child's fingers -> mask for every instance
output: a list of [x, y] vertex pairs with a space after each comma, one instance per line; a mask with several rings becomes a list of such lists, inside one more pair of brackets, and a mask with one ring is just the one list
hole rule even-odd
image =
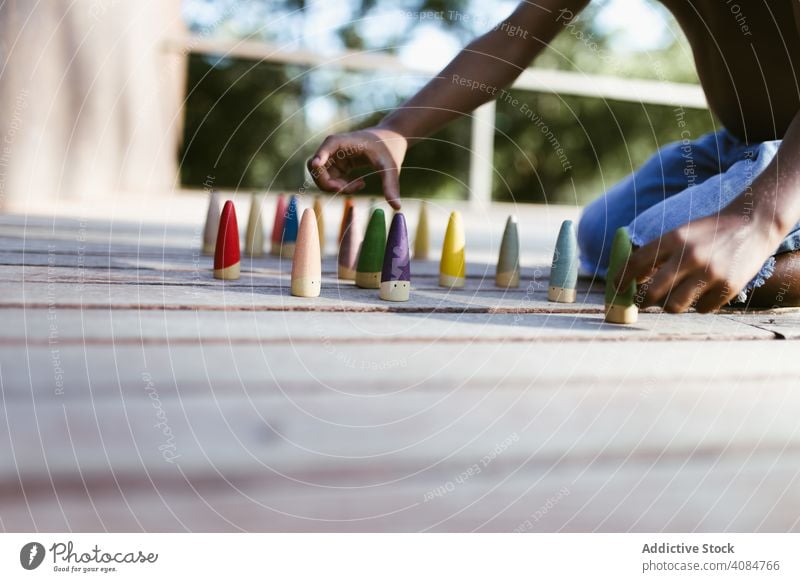
[[318, 151], [318, 154], [309, 161], [307, 166], [314, 181], [322, 190], [327, 191], [336, 192], [343, 191], [347, 186], [349, 182], [345, 172], [335, 163], [331, 164], [327, 163], [328, 158], [327, 153]]
[[695, 309], [700, 313], [707, 313], [718, 310], [721, 307], [731, 298], [726, 295], [726, 286], [723, 284], [716, 284], [718, 285], [713, 285], [703, 293], [702, 297], [696, 302]]
[[366, 185], [362, 178], [350, 179], [347, 169], [341, 167], [338, 163], [330, 165], [326, 168], [328, 176], [328, 183], [336, 188], [334, 191], [349, 194], [355, 193]]
[[326, 168], [322, 167], [311, 173], [312, 177], [319, 188], [324, 191], [333, 192], [338, 192], [343, 190], [347, 187], [348, 181], [342, 178], [337, 177], [333, 175]]
[[682, 313], [688, 310], [701, 294], [702, 288], [698, 285], [698, 281], [692, 277], [687, 277], [678, 285], [673, 287], [664, 306], [665, 311], [669, 313]]
[[617, 275], [616, 282], [616, 288], [618, 291], [624, 289], [634, 281], [640, 281], [646, 278], [663, 262], [668, 258], [668, 247], [662, 243], [661, 239], [657, 239], [633, 251], [621, 272]]
[[342, 190], [342, 192], [348, 194], [352, 194], [357, 192], [364, 188], [366, 184], [364, 180], [360, 178], [352, 181], [348, 183]]
[[[365, 160], [339, 159], [339, 150], [346, 151], [354, 142], [345, 135], [331, 135], [324, 140], [312, 158], [308, 161], [307, 166], [316, 184], [323, 190], [350, 193], [356, 192], [364, 188], [365, 183], [362, 179], [348, 180], [347, 169], [362, 165]], [[384, 195], [390, 206], [396, 210], [400, 210], [399, 193], [399, 171], [388, 152], [376, 151], [372, 148], [362, 148], [358, 149], [373, 168], [381, 173], [381, 177]]]
[[396, 168], [392, 166], [384, 170], [382, 174], [382, 185], [385, 198], [391, 207], [395, 210], [401, 210], [399, 187], [399, 174]]
[[367, 157], [374, 169], [380, 172], [384, 196], [391, 207], [395, 210], [400, 210], [399, 177], [399, 170], [391, 158], [388, 153], [381, 154], [368, 150], [365, 153]]
[[654, 276], [649, 280], [647, 288], [643, 298], [643, 306], [645, 307], [659, 304], [672, 290], [678, 287], [686, 275], [681, 269], [677, 261], [673, 260], [669, 260], [661, 266]]
[[308, 164], [310, 172], [311, 170], [320, 168], [324, 168], [328, 161], [345, 143], [344, 139], [338, 135], [331, 135], [326, 138], [312, 157]]

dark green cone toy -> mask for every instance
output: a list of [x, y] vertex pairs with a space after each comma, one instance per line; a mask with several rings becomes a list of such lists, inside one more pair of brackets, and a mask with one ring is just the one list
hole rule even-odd
[[357, 265], [355, 282], [358, 287], [369, 289], [380, 289], [380, 284], [386, 240], [386, 223], [383, 209], [375, 209], [371, 215], [361, 247]]
[[615, 278], [628, 261], [632, 250], [632, 245], [625, 227], [620, 227], [616, 232], [613, 240], [605, 289], [605, 321], [610, 323], [623, 324], [631, 324], [636, 323], [638, 316], [638, 309], [634, 302], [636, 291], [636, 282], [631, 282], [623, 291], [617, 291], [614, 282]]

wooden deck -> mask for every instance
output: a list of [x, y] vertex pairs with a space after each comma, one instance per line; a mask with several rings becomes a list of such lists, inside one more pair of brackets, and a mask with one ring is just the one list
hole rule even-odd
[[[341, 204], [333, 200], [327, 210], [328, 242], [322, 298], [301, 299], [288, 296], [289, 263], [275, 258], [244, 259], [242, 279], [225, 283], [210, 278], [210, 259], [197, 253], [204, 209], [197, 199], [170, 208], [152, 223], [119, 211], [0, 216], [0, 528], [9, 531], [787, 531], [800, 529], [799, 343], [800, 315], [794, 312], [671, 316], [658, 312], [642, 313], [638, 325], [625, 327], [603, 324], [601, 291], [583, 283], [577, 304], [559, 305], [545, 301], [550, 256], [561, 219], [578, 214], [571, 208], [518, 207], [523, 252], [523, 285], [507, 292], [493, 287], [494, 261], [509, 205], [466, 214], [468, 283], [463, 291], [438, 289], [436, 261], [413, 263], [413, 299], [404, 305], [381, 302], [375, 293], [337, 282], [332, 250]], [[449, 206], [431, 209], [433, 249], [440, 245]], [[417, 207], [409, 202], [408, 220], [415, 227]], [[243, 200], [238, 213], [242, 229], [248, 206]]]

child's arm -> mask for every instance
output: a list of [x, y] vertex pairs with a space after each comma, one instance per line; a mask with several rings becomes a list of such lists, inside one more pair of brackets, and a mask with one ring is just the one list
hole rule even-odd
[[349, 172], [357, 167], [370, 166], [381, 174], [384, 194], [394, 208], [399, 208], [399, 171], [408, 146], [434, 132], [457, 117], [498, 96], [501, 89], [507, 88], [557, 34], [590, 0], [540, 0], [536, 4], [523, 2], [508, 19], [464, 48], [450, 64], [415, 95], [383, 120], [378, 126], [360, 131], [329, 136], [308, 163], [308, 168], [318, 186], [324, 190], [351, 193], [364, 187], [363, 180], [349, 181]]
[[[693, 221], [668, 233], [633, 252], [625, 269], [618, 279], [618, 289], [624, 289], [631, 281], [648, 282], [642, 293], [642, 306], [663, 305], [667, 312], [680, 313], [695, 305], [697, 311], [703, 313], [715, 311], [735, 297], [758, 272], [768, 257], [772, 255], [785, 237], [800, 220], [800, 110], [786, 131], [776, 155], [762, 173], [736, 198], [717, 214]], [[800, 6], [796, 2], [793, 6], [795, 25], [800, 33]], [[788, 284], [797, 285], [793, 278]]]
[[800, 114], [798, 112], [786, 133], [775, 157], [763, 172], [756, 177], [748, 188], [717, 214], [692, 221], [635, 250], [618, 281], [617, 289], [624, 289], [631, 281], [648, 282], [642, 294], [641, 306], [663, 305], [665, 310], [672, 313], [684, 312], [694, 305], [697, 311], [703, 313], [715, 311], [734, 298], [759, 271], [764, 263], [800, 219]]

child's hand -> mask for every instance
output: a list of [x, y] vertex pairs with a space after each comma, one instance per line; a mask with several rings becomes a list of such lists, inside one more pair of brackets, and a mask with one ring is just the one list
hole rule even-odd
[[399, 173], [408, 145], [406, 138], [397, 132], [378, 126], [355, 132], [332, 135], [326, 138], [315, 154], [308, 162], [308, 169], [316, 183], [322, 190], [336, 192], [353, 193], [362, 189], [365, 184], [362, 179], [350, 180], [349, 175], [352, 170], [363, 167], [370, 167], [380, 173], [385, 197], [391, 206], [396, 210], [400, 209], [399, 194]]
[[751, 221], [744, 221], [741, 214], [723, 212], [719, 214], [696, 220], [674, 230], [634, 251], [623, 273], [617, 279], [617, 289], [624, 289], [633, 279], [641, 283], [642, 307], [661, 304], [668, 313], [681, 313], [695, 305], [698, 312], [706, 313], [717, 309], [736, 296], [760, 269], [766, 259], [775, 250], [769, 228]]

